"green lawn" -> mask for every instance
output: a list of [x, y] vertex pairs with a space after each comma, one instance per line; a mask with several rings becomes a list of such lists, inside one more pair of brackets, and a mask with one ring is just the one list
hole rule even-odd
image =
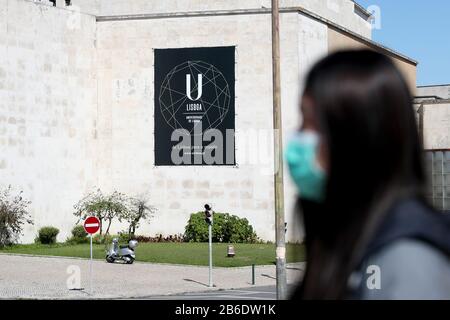
[[[208, 265], [208, 243], [140, 243], [136, 249], [136, 261], [147, 262], [180, 264], [193, 265]], [[275, 263], [275, 244], [234, 244], [236, 256], [232, 258], [226, 258], [228, 244], [216, 243], [213, 246], [213, 260], [214, 266], [221, 267], [233, 267], [248, 266], [252, 264], [261, 265], [267, 265]], [[89, 256], [89, 244], [74, 245], [62, 244], [49, 245], [31, 244], [29, 245], [15, 245], [11, 247], [0, 250], [0, 253], [14, 253], [40, 255], [62, 256], [88, 258]], [[296, 244], [287, 244], [287, 262], [299, 262], [304, 261], [304, 246]], [[105, 259], [105, 245], [94, 245], [93, 252], [95, 259]]]

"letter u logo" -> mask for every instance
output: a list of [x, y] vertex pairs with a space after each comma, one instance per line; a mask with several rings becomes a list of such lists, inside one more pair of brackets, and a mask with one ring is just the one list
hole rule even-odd
[[196, 101], [202, 97], [202, 74], [198, 74], [197, 91], [197, 98], [195, 99], [192, 98], [191, 93], [191, 76], [190, 74], [186, 74], [186, 93], [188, 98], [192, 101]]

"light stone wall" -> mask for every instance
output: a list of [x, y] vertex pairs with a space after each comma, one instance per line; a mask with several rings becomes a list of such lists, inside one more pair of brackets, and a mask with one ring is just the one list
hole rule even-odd
[[93, 143], [96, 111], [96, 54], [94, 45], [96, 25], [94, 17], [81, 15], [79, 28], [69, 30], [67, 23], [71, 16], [69, 11], [57, 9], [49, 6], [21, 0], [0, 0], [0, 185], [4, 187], [11, 185], [18, 190], [24, 190], [24, 196], [32, 201], [31, 210], [35, 225], [26, 227], [22, 241], [32, 242], [39, 227], [46, 225], [54, 225], [62, 230], [59, 240], [64, 240], [75, 221], [72, 212], [72, 207], [90, 185], [96, 184], [94, 155], [96, 151]]
[[[81, 12], [102, 16], [164, 13], [172, 13], [202, 11], [259, 9], [271, 7], [271, 0], [163, 0], [100, 0], [72, 0], [73, 5], [81, 8]], [[367, 38], [371, 38], [371, 30], [370, 23], [355, 14], [355, 5], [353, 1], [349, 0], [280, 0], [280, 8], [293, 7], [301, 7], [348, 29]]]
[[[102, 164], [99, 168], [99, 185], [112, 190], [116, 186], [121, 186], [121, 191], [133, 194], [149, 192], [160, 211], [149, 226], [143, 226], [141, 232], [154, 233], [170, 233], [181, 232], [190, 213], [201, 209], [204, 202], [211, 202], [216, 210], [240, 215], [249, 219], [261, 238], [273, 241], [274, 233], [274, 211], [271, 143], [272, 114], [271, 43], [270, 15], [217, 16], [213, 19], [201, 18], [107, 22], [98, 23], [99, 87], [99, 139], [101, 147], [99, 154]], [[154, 167], [153, 146], [153, 48], [194, 47], [200, 43], [204, 46], [236, 46], [236, 91], [237, 167]], [[298, 103], [304, 76], [314, 62], [328, 53], [327, 25], [295, 13], [281, 14], [282, 96], [284, 143], [301, 122]], [[302, 239], [299, 217], [293, 212], [296, 192], [285, 167], [285, 201], [288, 230], [287, 238], [291, 241]], [[246, 145], [249, 131], [259, 136], [253, 145]], [[257, 155], [256, 160], [249, 164], [249, 154]], [[200, 30], [196, 34], [190, 30]]]
[[442, 102], [428, 103], [425, 102], [423, 106], [424, 124], [424, 145], [425, 149], [450, 149], [450, 99]]
[[[99, 185], [111, 190], [120, 185], [121, 191], [131, 194], [149, 192], [159, 212], [149, 226], [144, 226], [140, 232], [168, 234], [182, 232], [190, 213], [201, 210], [205, 202], [211, 202], [216, 211], [227, 212], [248, 218], [260, 237], [267, 240], [274, 240], [274, 225], [273, 176], [270, 169], [273, 165], [273, 155], [270, 151], [272, 142], [271, 130], [272, 126], [271, 30], [270, 15], [243, 15], [208, 18], [201, 18], [107, 22], [98, 23], [99, 129], [99, 140], [101, 147], [98, 154], [103, 166], [99, 167]], [[154, 97], [153, 48], [192, 47], [198, 46], [236, 46], [236, 93], [237, 167], [154, 167], [153, 132]], [[298, 125], [299, 67], [304, 61], [299, 61], [298, 31], [301, 25], [298, 13], [282, 14], [281, 53], [283, 57], [282, 72], [282, 99], [286, 132]], [[289, 240], [299, 239], [298, 223], [293, 221], [293, 214], [288, 210]], [[288, 209], [293, 201], [291, 188], [287, 187]], [[247, 144], [250, 131], [258, 136], [257, 141]], [[256, 155], [256, 162], [249, 163], [249, 154]], [[305, 38], [316, 36], [312, 31]]]
[[[31, 242], [40, 226], [52, 225], [62, 229], [58, 240], [65, 240], [75, 222], [72, 206], [87, 192], [97, 186], [106, 191], [118, 190], [131, 195], [149, 193], [152, 202], [159, 210], [149, 225], [144, 223], [139, 234], [165, 234], [182, 233], [190, 212], [201, 210], [205, 202], [210, 202], [217, 211], [229, 212], [249, 219], [260, 237], [266, 240], [274, 240], [273, 164], [271, 129], [272, 125], [271, 25], [270, 14], [241, 15], [100, 22], [96, 23], [94, 14], [110, 14], [172, 12], [241, 8], [244, 3], [254, 9], [269, 1], [137, 1], [102, 1], [74, 0], [71, 7], [53, 7], [24, 0], [0, 0], [0, 166], [1, 184], [23, 189], [26, 197], [32, 200], [31, 212], [36, 225], [27, 227], [22, 242]], [[153, 133], [154, 95], [153, 48], [225, 46], [236, 45], [236, 91], [237, 167], [154, 167]], [[283, 13], [281, 17], [282, 95], [284, 143], [301, 121], [298, 110], [298, 99], [303, 86], [302, 78], [313, 63], [329, 51], [328, 26], [299, 13]], [[366, 34], [365, 22], [354, 14], [350, 0], [311, 1], [283, 1], [284, 6], [304, 5], [308, 9], [343, 23], [357, 33]], [[295, 190], [285, 170], [286, 216], [289, 242], [302, 239], [299, 221], [293, 211]], [[125, 228], [116, 224], [113, 232]], [[256, 137], [254, 143], [246, 144], [251, 137]]]
[[416, 91], [417, 96], [436, 96], [442, 99], [450, 99], [450, 85], [441, 85], [437, 86], [421, 86], [417, 87], [417, 93]]

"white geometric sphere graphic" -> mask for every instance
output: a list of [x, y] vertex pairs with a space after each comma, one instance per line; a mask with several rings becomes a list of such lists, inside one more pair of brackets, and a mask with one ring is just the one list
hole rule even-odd
[[[230, 106], [231, 96], [229, 86], [223, 74], [214, 66], [208, 63], [201, 61], [187, 61], [176, 66], [167, 74], [162, 83], [159, 98], [161, 112], [168, 125], [174, 129], [186, 129], [192, 134], [196, 126], [201, 122], [202, 126], [202, 131], [216, 128], [225, 118]], [[190, 97], [194, 97], [195, 101], [190, 100], [187, 93], [186, 82], [186, 75], [190, 75], [191, 83], [191, 88]], [[187, 104], [201, 104], [201, 110], [186, 111]], [[197, 100], [198, 94], [198, 79], [200, 73], [202, 77], [201, 97]], [[191, 121], [194, 117], [197, 121]]]

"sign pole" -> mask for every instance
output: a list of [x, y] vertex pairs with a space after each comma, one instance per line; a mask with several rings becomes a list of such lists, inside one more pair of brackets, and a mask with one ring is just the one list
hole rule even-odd
[[282, 138], [282, 125], [281, 102], [280, 65], [280, 45], [279, 22], [279, 0], [272, 0], [272, 60], [273, 82], [273, 117], [274, 139], [274, 167], [275, 171], [274, 176], [275, 215], [276, 258], [276, 288], [278, 300], [285, 300], [287, 296], [286, 267], [285, 227], [284, 210], [284, 196], [283, 173]]
[[212, 226], [210, 223], [208, 227], [209, 235], [209, 287], [213, 287], [212, 272]]
[[93, 293], [92, 276], [92, 272], [93, 254], [93, 234], [90, 234], [90, 288], [91, 296]]
[[99, 230], [100, 226], [100, 222], [98, 218], [94, 216], [89, 216], [91, 217], [87, 217], [85, 221], [83, 226], [86, 233], [90, 235], [90, 256], [89, 271], [90, 293], [93, 294], [92, 274], [93, 264], [93, 234], [94, 234]]

